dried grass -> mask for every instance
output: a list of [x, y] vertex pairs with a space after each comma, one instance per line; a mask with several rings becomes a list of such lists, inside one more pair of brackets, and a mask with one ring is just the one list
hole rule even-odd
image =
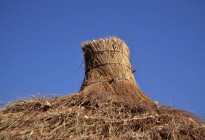
[[144, 140], [157, 139], [173, 139], [171, 140], [185, 139], [189, 140], [196, 139], [200, 140], [205, 139], [205, 123], [187, 112], [159, 105], [152, 106], [148, 106], [145, 104], [136, 104], [121, 100], [109, 93], [100, 93], [84, 94], [80, 93], [64, 97], [58, 97], [50, 99], [43, 98], [20, 101], [10, 104], [0, 111], [0, 139], [10, 139], [14, 140], [21, 139], [91, 139], [140, 139]]
[[0, 140], [19, 140], [40, 139], [44, 140], [59, 139], [86, 140], [92, 140], [101, 139], [106, 140], [110, 139], [115, 140], [135, 140], [162, 140], [166, 139], [173, 140], [200, 140], [205, 139], [205, 123], [193, 115], [187, 112], [164, 106], [155, 103], [150, 99], [144, 95], [142, 91], [138, 87], [133, 76], [129, 59], [129, 49], [123, 41], [117, 38], [113, 37], [108, 39], [102, 39], [84, 43], [83, 48], [85, 56], [85, 78], [80, 92], [69, 96], [52, 98], [38, 98], [11, 103], [4, 108], [0, 110]]
[[114, 94], [118, 94], [120, 96], [130, 98], [134, 101], [139, 103], [144, 102], [148, 104], [153, 104], [152, 100], [147, 97], [139, 88], [135, 80], [129, 58], [130, 58], [130, 52], [128, 47], [123, 40], [116, 37], [109, 37], [111, 38], [100, 39], [87, 42], [83, 43], [82, 48], [84, 53], [85, 65], [85, 75], [83, 83], [80, 91], [86, 93], [102, 91], [110, 92]]
[[89, 42], [85, 42], [82, 47], [84, 53], [85, 65], [85, 78], [84, 83], [82, 88], [83, 88], [94, 83], [103, 82], [108, 82], [114, 80], [129, 80], [135, 83], [134, 77], [132, 73], [132, 69], [129, 60], [130, 53], [128, 48], [124, 42], [118, 38], [114, 37], [109, 38], [96, 40], [94, 40]]

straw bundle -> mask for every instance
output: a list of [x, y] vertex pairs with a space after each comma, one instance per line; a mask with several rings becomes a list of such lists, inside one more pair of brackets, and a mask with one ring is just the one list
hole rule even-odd
[[114, 37], [110, 37], [110, 38], [95, 40], [83, 43], [82, 49], [84, 53], [85, 65], [85, 75], [83, 83], [81, 87], [81, 91], [92, 92], [97, 90], [98, 92], [109, 91], [109, 92], [114, 91], [112, 92], [119, 95], [134, 96], [131, 98], [137, 98], [136, 100], [140, 101], [145, 100], [149, 100], [139, 89], [132, 72], [132, 66], [131, 66], [129, 58], [130, 58], [130, 53], [129, 49], [125, 43], [125, 42], [118, 38]]

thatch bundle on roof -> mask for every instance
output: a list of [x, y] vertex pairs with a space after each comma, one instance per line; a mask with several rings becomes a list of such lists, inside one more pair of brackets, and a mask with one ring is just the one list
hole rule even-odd
[[129, 61], [130, 53], [128, 48], [124, 42], [118, 38], [114, 37], [111, 38], [95, 40], [88, 42], [84, 43], [82, 48], [84, 53], [85, 63], [85, 79], [83, 87], [100, 82], [123, 81], [128, 80], [135, 84], [135, 80], [133, 75], [132, 73], [132, 69], [131, 65]]
[[123, 40], [120, 39], [115, 37], [109, 37], [111, 38], [100, 39], [87, 42], [83, 43], [82, 50], [83, 48], [85, 63], [85, 75], [83, 83], [81, 89], [81, 91], [85, 90], [85, 92], [102, 91], [113, 91], [113, 94], [117, 93], [120, 96], [127, 96], [128, 98], [132, 96], [132, 100], [136, 102], [141, 102], [152, 103], [152, 101], [141, 92], [136, 82], [132, 71], [132, 67], [130, 63], [130, 53], [129, 49]]

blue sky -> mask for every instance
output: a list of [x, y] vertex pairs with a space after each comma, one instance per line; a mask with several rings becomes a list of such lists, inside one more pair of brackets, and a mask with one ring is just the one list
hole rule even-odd
[[83, 78], [83, 57], [80, 44], [84, 41], [115, 35], [119, 37], [125, 41], [131, 50], [131, 61], [134, 69], [137, 69], [135, 76], [141, 89], [151, 98], [165, 105], [169, 105], [196, 113], [202, 118], [205, 118], [205, 17], [205, 0], [165, 0], [106, 0], [102, 1], [90, 0], [17, 0], [0, 0], [0, 102], [6, 103], [11, 101], [29, 98], [33, 96], [50, 96], [48, 97], [67, 95], [71, 93], [78, 92]]

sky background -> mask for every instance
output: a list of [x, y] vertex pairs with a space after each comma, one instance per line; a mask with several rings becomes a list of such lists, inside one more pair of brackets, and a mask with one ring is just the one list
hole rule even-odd
[[119, 37], [124, 40], [131, 50], [131, 62], [135, 70], [136, 68], [135, 76], [141, 89], [150, 97], [162, 104], [171, 106], [193, 112], [205, 120], [205, 7], [205, 0], [105, 0], [101, 1], [91, 0], [0, 0], [0, 102], [5, 103], [40, 96], [45, 96], [50, 97], [67, 95], [73, 93], [78, 92], [82, 82], [84, 73], [83, 67], [83, 54], [81, 48], [81, 42], [114, 35]]

